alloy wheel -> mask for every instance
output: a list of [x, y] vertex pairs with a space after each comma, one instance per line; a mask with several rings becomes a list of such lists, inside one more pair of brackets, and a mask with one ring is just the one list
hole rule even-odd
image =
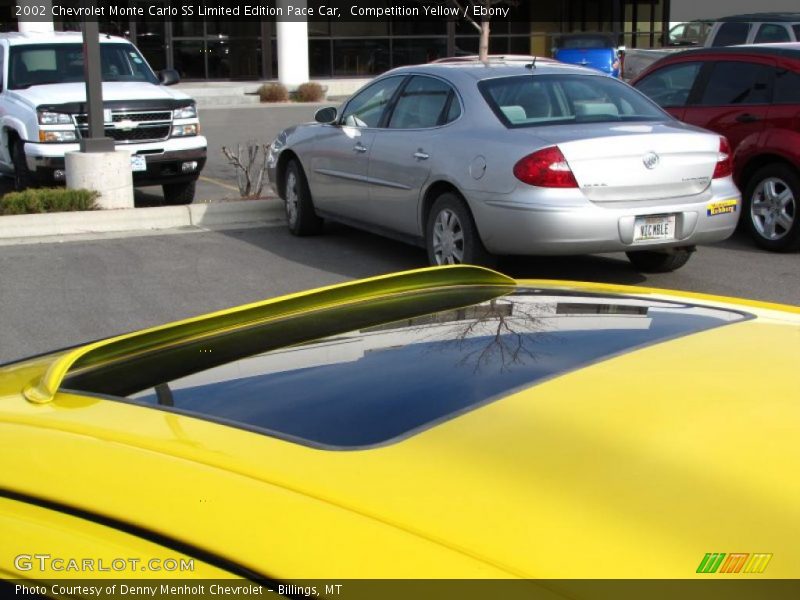
[[464, 232], [460, 221], [455, 213], [449, 209], [444, 209], [438, 214], [433, 227], [433, 251], [437, 265], [454, 264], [459, 264], [463, 262], [464, 252]]
[[790, 187], [782, 179], [775, 177], [769, 177], [760, 182], [755, 189], [752, 196], [750, 211], [753, 224], [759, 235], [768, 240], [778, 240], [784, 237], [791, 229], [797, 214], [797, 203]]
[[287, 176], [285, 188], [285, 201], [287, 217], [290, 225], [294, 225], [297, 221], [298, 205], [299, 199], [297, 191], [297, 177], [294, 170], [290, 170]]

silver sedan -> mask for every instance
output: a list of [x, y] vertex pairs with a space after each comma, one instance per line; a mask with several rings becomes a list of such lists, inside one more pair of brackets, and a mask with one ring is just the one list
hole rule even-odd
[[641, 271], [670, 271], [685, 265], [697, 244], [721, 241], [734, 232], [742, 199], [732, 180], [730, 151], [725, 137], [678, 122], [630, 86], [586, 69], [552, 63], [433, 64], [395, 69], [372, 81], [339, 107], [319, 110], [315, 121], [284, 130], [269, 147], [268, 172], [273, 187], [285, 202], [289, 228], [296, 236], [321, 233], [324, 219], [331, 219], [426, 247], [430, 264], [490, 263], [496, 255], [562, 255], [623, 251]]

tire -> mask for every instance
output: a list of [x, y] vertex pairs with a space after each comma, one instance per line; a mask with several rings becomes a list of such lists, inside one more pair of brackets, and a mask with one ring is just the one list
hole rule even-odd
[[196, 181], [176, 184], [165, 184], [162, 186], [164, 197], [164, 203], [168, 205], [187, 205], [192, 203], [195, 197]]
[[627, 257], [636, 269], [641, 272], [650, 273], [662, 273], [674, 271], [684, 266], [690, 258], [695, 248], [678, 248], [668, 252], [650, 251], [636, 251], [626, 252]]
[[785, 252], [800, 249], [800, 173], [786, 165], [775, 163], [766, 166], [757, 171], [748, 181], [745, 191], [743, 217], [747, 229], [757, 245], [770, 251]]
[[323, 219], [316, 215], [307, 181], [300, 163], [293, 159], [287, 164], [284, 176], [284, 200], [288, 227], [290, 232], [296, 236], [305, 236], [316, 235], [322, 232], [324, 223]]
[[483, 245], [471, 214], [465, 203], [455, 193], [447, 192], [439, 196], [434, 203], [427, 217], [425, 242], [429, 263], [434, 266], [450, 264], [469, 264], [485, 266], [493, 266], [497, 259], [487, 251]]
[[14, 183], [16, 191], [20, 191], [34, 186], [35, 182], [32, 174], [28, 168], [24, 152], [24, 145], [21, 140], [15, 139], [12, 144], [11, 151], [11, 156], [14, 167]]

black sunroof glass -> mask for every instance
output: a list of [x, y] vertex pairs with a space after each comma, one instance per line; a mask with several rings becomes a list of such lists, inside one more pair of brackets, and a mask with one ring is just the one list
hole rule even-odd
[[575, 295], [556, 297], [528, 290], [470, 306], [378, 325], [366, 325], [354, 331], [246, 357], [131, 394], [135, 401], [222, 421], [315, 446], [335, 448], [356, 448], [386, 443], [455, 416], [517, 389], [636, 347], [700, 331], [745, 318], [739, 313], [684, 305]]

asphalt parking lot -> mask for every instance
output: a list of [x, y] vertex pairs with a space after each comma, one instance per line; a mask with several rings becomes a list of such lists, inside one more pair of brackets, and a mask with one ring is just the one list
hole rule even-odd
[[[160, 235], [108, 236], [82, 241], [66, 241], [0, 247], [0, 362], [260, 299], [342, 281], [426, 265], [424, 251], [342, 226], [332, 225], [322, 237], [295, 239], [282, 227], [237, 230], [180, 232]], [[515, 277], [594, 281], [688, 290], [800, 305], [800, 255], [774, 254], [757, 249], [741, 232], [725, 242], [701, 248], [684, 268], [669, 274], [643, 275], [634, 270], [623, 254], [567, 258], [515, 258], [502, 261], [500, 269]], [[295, 105], [272, 108], [263, 107], [204, 110], [201, 121], [209, 141], [209, 160], [197, 200], [235, 197], [233, 172], [221, 155], [221, 146], [254, 140], [267, 144], [286, 125], [311, 119], [317, 106]], [[158, 188], [144, 189], [145, 201], [158, 204]]]
[[[8, 246], [0, 248], [0, 362], [274, 296], [363, 277], [426, 265], [423, 250], [342, 226], [331, 225], [322, 237], [296, 238], [281, 227], [114, 237], [85, 241]], [[566, 258], [508, 259], [499, 268], [512, 276], [567, 280], [583, 280], [690, 290], [800, 305], [800, 256], [769, 254], [753, 247], [747, 239], [738, 235], [728, 241], [700, 249], [685, 268], [670, 274], [645, 275], [635, 272], [623, 254]]]

